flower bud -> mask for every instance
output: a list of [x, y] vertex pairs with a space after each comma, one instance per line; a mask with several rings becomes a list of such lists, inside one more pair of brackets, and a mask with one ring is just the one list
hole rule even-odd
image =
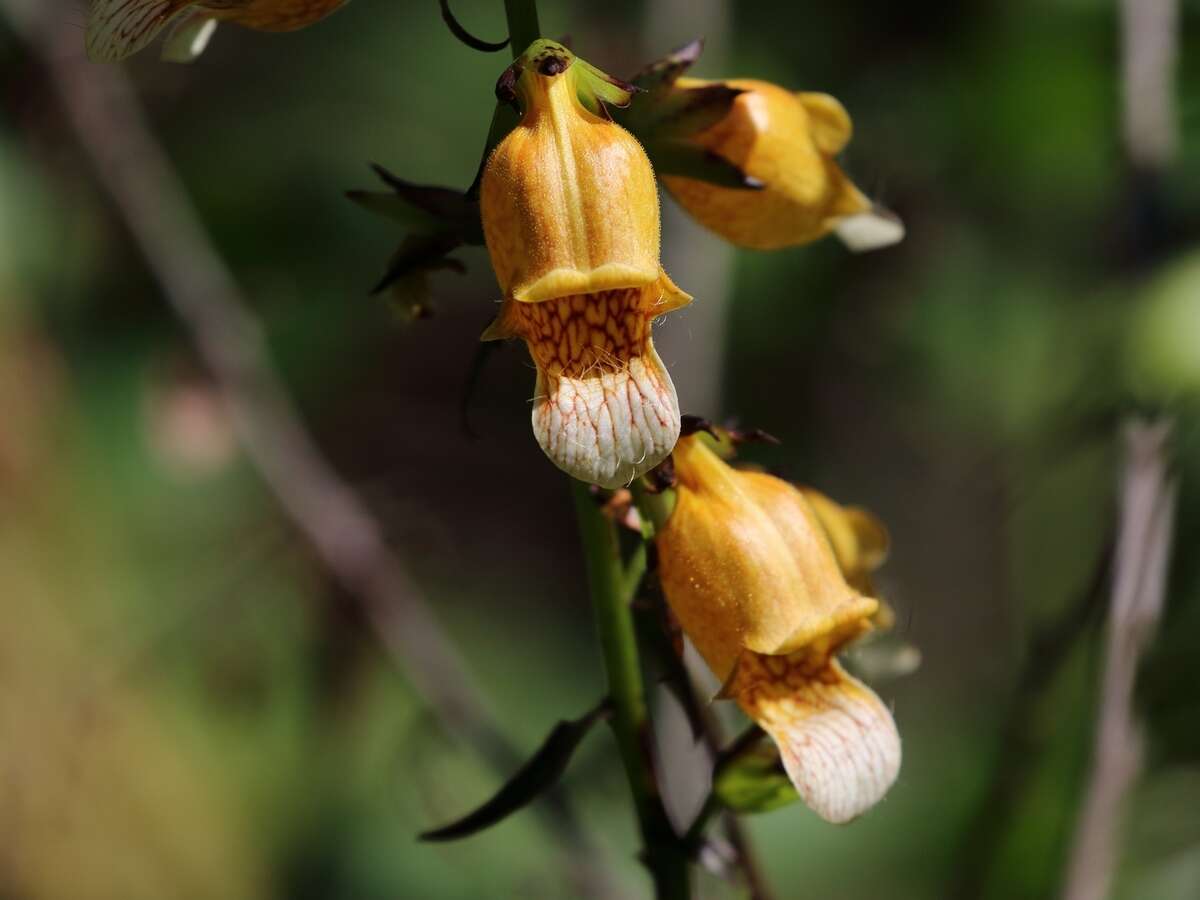
[[845, 672], [834, 657], [849, 642], [869, 630], [879, 604], [848, 585], [816, 511], [801, 491], [784, 481], [762, 473], [735, 471], [712, 452], [698, 435], [681, 439], [674, 454], [677, 480], [677, 503], [657, 538], [660, 572], [664, 593], [679, 622], [724, 687], [722, 694], [734, 700], [776, 740], [788, 775], [806, 803], [829, 822], [846, 822], [880, 801], [898, 774], [901, 754], [899, 737], [889, 711], [870, 689]]
[[[725, 118], [690, 138], [696, 143], [726, 160], [763, 185], [762, 190], [741, 190], [681, 176], [663, 176], [664, 185], [695, 220], [736, 245], [757, 249], [772, 249], [809, 243], [835, 231], [852, 250], [869, 250], [895, 243], [902, 239], [905, 229], [895, 216], [875, 206], [844, 174], [834, 159], [851, 138], [852, 123], [845, 109], [833, 96], [817, 93], [794, 93], [776, 85], [756, 80], [735, 79], [723, 83], [744, 92], [734, 99]], [[696, 88], [708, 82], [682, 77], [675, 83], [679, 89]]]
[[[335, 11], [349, 0], [91, 0], [86, 36], [88, 56], [95, 61], [118, 61], [135, 53], [151, 42], [165, 26], [174, 25], [177, 32], [184, 32], [200, 45], [189, 54], [193, 56], [201, 50], [216, 21], [227, 21], [257, 30], [278, 32], [295, 30], [311, 25]], [[168, 50], [168, 56], [176, 60], [187, 58], [188, 54]]]
[[522, 119], [490, 156], [481, 179], [480, 202], [485, 240], [503, 297], [502, 312], [483, 338], [523, 337], [538, 370], [532, 417], [536, 440], [555, 464], [576, 478], [610, 487], [626, 484], [668, 456], [680, 432], [678, 403], [672, 381], [652, 345], [652, 319], [691, 301], [671, 282], [659, 264], [659, 206], [652, 168], [637, 139], [607, 118], [595, 96], [615, 84], [557, 44], [538, 40], [502, 79], [502, 88], [511, 91], [522, 109]]

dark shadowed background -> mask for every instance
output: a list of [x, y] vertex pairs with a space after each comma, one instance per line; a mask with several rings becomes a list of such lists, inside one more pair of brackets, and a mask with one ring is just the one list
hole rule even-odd
[[[1118, 13], [1113, 2], [1079, 0], [957, 3], [542, 2], [542, 25], [605, 70], [626, 75], [705, 30], [711, 42], [696, 75], [758, 77], [838, 96], [856, 122], [844, 165], [858, 184], [904, 217], [909, 235], [899, 247], [855, 257], [834, 241], [772, 254], [730, 250], [664, 204], [666, 269], [697, 301], [655, 331], [687, 411], [772, 431], [783, 445], [750, 447], [744, 457], [877, 513], [890, 527], [894, 548], [879, 583], [924, 664], [911, 676], [878, 684], [905, 737], [905, 766], [887, 801], [851, 827], [829, 827], [798, 804], [749, 821], [779, 898], [1042, 898], [1059, 890], [1090, 758], [1103, 631], [1093, 623], [1068, 645], [1045, 690], [1021, 691], [1022, 678], [1044, 649], [1033, 638], [1084, 593], [1113, 530], [1122, 414], [1171, 407], [1181, 491], [1170, 587], [1161, 635], [1143, 663], [1138, 698], [1148, 727], [1145, 763], [1124, 830], [1114, 896], [1128, 900], [1184, 900], [1200, 896], [1200, 559], [1200, 414], [1200, 263], [1200, 3], [1183, 3], [1178, 76], [1179, 154], [1161, 182], [1148, 186], [1131, 172], [1121, 140]], [[533, 810], [460, 844], [420, 845], [414, 835], [469, 810], [499, 785], [502, 777], [439, 727], [349, 593], [337, 588], [241, 454], [220, 397], [68, 127], [40, 64], [0, 25], [0, 611], [0, 896], [15, 898], [557, 898], [574, 896], [562, 849]], [[368, 293], [402, 232], [347, 202], [343, 190], [373, 186], [368, 160], [417, 181], [465, 187], [474, 176], [505, 54], [481, 55], [452, 40], [433, 1], [355, 0], [323, 24], [286, 37], [222, 27], [196, 65], [167, 66], [150, 50], [126, 66], [212, 237], [264, 323], [269, 349], [321, 447], [368, 503], [469, 665], [507, 737], [530, 753], [555, 721], [590, 709], [604, 686], [566, 482], [537, 449], [528, 422], [534, 370], [519, 343], [492, 356], [470, 401], [471, 438], [460, 413], [478, 335], [496, 309], [497, 290], [481, 248], [459, 252], [469, 271], [434, 275], [430, 317], [411, 322]], [[610, 896], [641, 896], [634, 821], [611, 735], [596, 730], [563, 781]], [[457, 16], [483, 38], [504, 36], [500, 0], [455, 0]], [[710, 877], [702, 897], [737, 896]]]

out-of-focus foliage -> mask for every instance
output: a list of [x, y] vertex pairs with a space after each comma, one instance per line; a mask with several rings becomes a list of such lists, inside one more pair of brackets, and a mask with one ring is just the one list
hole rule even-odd
[[[842, 161], [862, 190], [902, 215], [909, 235], [898, 248], [854, 257], [829, 240], [797, 251], [737, 254], [724, 343], [708, 357], [726, 368], [721, 408], [683, 411], [738, 419], [784, 439], [743, 455], [881, 516], [894, 542], [877, 584], [925, 661], [916, 676], [880, 686], [906, 741], [901, 778], [884, 805], [848, 828], [830, 828], [796, 803], [748, 821], [772, 881], [815, 897], [945, 898], [966, 864], [983, 868], [986, 898], [1045, 898], [1058, 882], [1087, 764], [1098, 653], [1091, 631], [1032, 713], [1032, 763], [996, 852], [983, 860], [964, 851], [1003, 749], [998, 742], [1031, 636], [1083, 590], [1111, 527], [1118, 414], [1167, 402], [1177, 415], [1180, 515], [1164, 634], [1145, 663], [1139, 694], [1150, 723], [1147, 774], [1137, 790], [1119, 868], [1119, 898], [1191, 898], [1200, 873], [1200, 756], [1195, 689], [1200, 680], [1200, 558], [1200, 415], [1184, 395], [1195, 388], [1195, 358], [1186, 355], [1200, 212], [1200, 7], [1185, 2], [1180, 66], [1181, 154], [1158, 193], [1173, 229], [1166, 257], [1136, 260], [1127, 250], [1137, 220], [1119, 138], [1117, 17], [1111, 2], [930, 3], [728, 4], [722, 69], [700, 58], [697, 77], [757, 77], [838, 97], [854, 117], [855, 137]], [[0, 894], [21, 898], [448, 898], [573, 896], [574, 884], [536, 815], [524, 813], [463, 843], [421, 846], [414, 835], [468, 810], [503, 780], [438, 731], [347, 595], [331, 585], [238, 452], [221, 402], [58, 115], [50, 91], [13, 36], [0, 34], [0, 605]], [[357, 0], [319, 26], [285, 37], [228, 28], [193, 66], [165, 66], [147, 52], [127, 65], [217, 244], [263, 318], [270, 347], [323, 448], [372, 505], [466, 655], [514, 743], [532, 753], [553, 722], [592, 706], [603, 688], [565, 485], [528, 436], [529, 367], [518, 347], [495, 355], [473, 401], [474, 442], [459, 427], [460, 388], [499, 296], [481, 249], [461, 250], [468, 276], [433, 272], [434, 316], [403, 325], [367, 293], [401, 234], [343, 199], [342, 189], [370, 186], [369, 159], [421, 182], [465, 188], [476, 174], [501, 61], [453, 42], [434, 4]], [[618, 895], [634, 896], [643, 883], [625, 787], [609, 737], [597, 731], [581, 748], [563, 782], [594, 843], [593, 857]], [[571, 32], [577, 52], [624, 76], [695, 36], [684, 14], [651, 46], [644, 3], [539, 3], [549, 36]], [[501, 36], [504, 12], [494, 0], [455, 0], [455, 14], [479, 35]], [[717, 289], [673, 273], [699, 306]], [[718, 239], [698, 234], [690, 253], [711, 254]], [[688, 332], [690, 310], [660, 326]], [[703, 896], [732, 895], [713, 880]]]

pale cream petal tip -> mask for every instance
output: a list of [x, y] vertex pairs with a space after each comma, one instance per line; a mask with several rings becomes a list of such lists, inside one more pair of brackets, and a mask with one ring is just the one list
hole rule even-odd
[[905, 228], [898, 216], [882, 207], [876, 206], [866, 211], [850, 215], [840, 219], [835, 227], [836, 233], [847, 248], [853, 252], [864, 252], [879, 249], [899, 243], [905, 237]]
[[748, 711], [773, 738], [779, 748], [786, 771], [805, 803], [826, 821], [842, 825], [867, 811], [882, 799], [897, 777], [902, 755], [899, 735], [889, 710], [874, 692], [831, 661], [828, 668], [805, 680], [799, 689], [791, 678], [758, 694]]
[[673, 382], [652, 345], [647, 352], [624, 361], [616, 367], [600, 366], [579, 376], [551, 375], [539, 367], [532, 417], [533, 429], [538, 443], [555, 465], [575, 478], [611, 489], [626, 485], [657, 465], [672, 452], [680, 431], [680, 414]]
[[194, 62], [204, 51], [217, 27], [218, 21], [199, 12], [182, 18], [173, 28], [163, 45], [161, 57], [164, 61], [184, 64]]

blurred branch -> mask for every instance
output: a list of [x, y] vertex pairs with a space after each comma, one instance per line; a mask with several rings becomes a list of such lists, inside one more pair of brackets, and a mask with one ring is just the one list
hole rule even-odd
[[973, 823], [966, 828], [962, 846], [957, 856], [957, 871], [950, 896], [964, 900], [976, 900], [983, 896], [996, 855], [1008, 830], [1038, 757], [1035, 724], [1039, 701], [1049, 689], [1063, 665], [1091, 627], [1100, 621], [1112, 570], [1113, 542], [1109, 540], [1098, 558], [1087, 586], [1057, 618], [1038, 632], [1032, 639], [1000, 732], [991, 779]]
[[[1143, 737], [1134, 712], [1134, 692], [1140, 659], [1152, 640], [1164, 607], [1177, 487], [1168, 470], [1172, 420], [1149, 423], [1130, 418], [1123, 430], [1125, 459], [1121, 482], [1121, 519], [1116, 548], [1114, 580], [1092, 769], [1076, 827], [1063, 893], [1064, 900], [1103, 900], [1110, 893], [1119, 854], [1118, 833], [1127, 796], [1142, 769]], [[1122, 87], [1124, 140], [1131, 165], [1134, 194], [1153, 194], [1159, 177], [1174, 160], [1178, 146], [1174, 75], [1179, 52], [1179, 0], [1121, 0]], [[1138, 217], [1129, 235], [1134, 247], [1153, 258], [1165, 242], [1166, 229], [1151, 229], [1143, 217]], [[1143, 206], [1154, 207], [1154, 196], [1143, 196]]]
[[1063, 900], [1102, 900], [1108, 895], [1118, 857], [1117, 832], [1125, 799], [1142, 765], [1142, 736], [1133, 711], [1135, 682], [1140, 658], [1154, 636], [1164, 604], [1177, 486], [1168, 473], [1168, 450], [1172, 426], [1168, 422], [1148, 423], [1133, 421], [1126, 426], [1120, 533], [1117, 542], [1110, 617], [1092, 771], [1078, 823]]
[[[447, 732], [476, 749], [500, 772], [512, 771], [523, 761], [487, 710], [467, 668], [430, 611], [417, 584], [387, 544], [379, 524], [358, 496], [340, 479], [305, 428], [269, 358], [262, 329], [195, 212], [184, 187], [150, 129], [127, 77], [120, 67], [90, 64], [83, 58], [80, 31], [65, 25], [65, 7], [40, 0], [0, 0], [0, 8], [44, 63], [72, 128], [176, 314], [185, 324], [228, 403], [242, 447], [290, 520], [335, 580], [360, 601], [374, 632]], [[569, 844], [582, 841], [577, 825], [560, 800], [551, 809], [557, 834]], [[579, 886], [586, 895], [595, 896], [598, 890]]]
[[1122, 91], [1124, 140], [1129, 158], [1139, 169], [1158, 170], [1164, 168], [1175, 156], [1179, 141], [1173, 82], [1178, 56], [1179, 0], [1120, 0], [1121, 24], [1123, 45], [1122, 66]]

